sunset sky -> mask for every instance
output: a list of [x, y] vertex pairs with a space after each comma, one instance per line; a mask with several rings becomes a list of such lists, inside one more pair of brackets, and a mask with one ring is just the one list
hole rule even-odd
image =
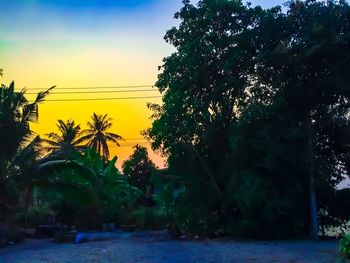
[[[0, 83], [9, 84], [13, 79], [18, 90], [26, 87], [29, 93], [56, 85], [56, 89], [39, 108], [39, 123], [32, 125], [32, 129], [40, 135], [56, 130], [57, 119], [72, 119], [81, 124], [83, 129], [93, 112], [101, 114], [108, 113], [115, 123], [111, 130], [127, 139], [120, 148], [111, 145], [111, 156], [118, 155], [118, 167], [132, 152], [132, 145], [139, 143], [148, 146], [139, 132], [151, 126], [150, 113], [146, 106], [147, 102], [161, 103], [161, 98], [93, 101], [82, 101], [82, 99], [140, 97], [156, 97], [160, 95], [155, 88], [146, 87], [134, 88], [103, 88], [101, 87], [151, 86], [156, 82], [158, 66], [162, 64], [162, 58], [169, 55], [175, 50], [162, 39], [167, 30], [178, 23], [173, 17], [174, 13], [181, 8], [181, 0], [59, 0], [0, 0], [0, 68], [4, 68], [4, 75]], [[269, 7], [286, 1], [250, 0], [253, 5], [258, 4]], [[160, 168], [164, 166], [163, 159], [151, 152], [151, 157]], [[84, 91], [107, 91], [104, 93], [70, 93]], [[49, 101], [49, 100], [79, 99], [79, 101]], [[69, 92], [69, 94], [56, 94], [59, 92]], [[85, 88], [80, 90], [63, 88]], [[28, 98], [32, 99], [34, 95], [28, 94]], [[99, 87], [95, 89], [85, 89]]]

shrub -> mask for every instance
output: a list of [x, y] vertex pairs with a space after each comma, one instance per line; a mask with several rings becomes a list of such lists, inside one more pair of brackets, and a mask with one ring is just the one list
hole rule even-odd
[[156, 208], [145, 207], [141, 207], [132, 211], [128, 216], [128, 223], [131, 223], [136, 225], [138, 229], [151, 229], [155, 230], [160, 229], [164, 229], [167, 225], [167, 220], [166, 215], [162, 209]]
[[20, 230], [19, 228], [13, 225], [0, 225], [0, 248], [6, 246], [9, 242], [18, 243], [24, 240], [24, 235]]
[[339, 243], [339, 250], [341, 254], [349, 258], [350, 258], [350, 233], [349, 233], [342, 238], [341, 239]]

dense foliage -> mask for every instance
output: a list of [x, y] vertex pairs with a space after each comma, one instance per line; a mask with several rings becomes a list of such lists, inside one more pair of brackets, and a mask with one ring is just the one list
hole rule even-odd
[[308, 235], [310, 227], [310, 208], [313, 226], [317, 233], [316, 210], [316, 192], [319, 210], [329, 210], [329, 201], [336, 192], [336, 186], [344, 177], [349, 175], [350, 162], [349, 103], [350, 89], [349, 85], [350, 39], [350, 6], [344, 1], [291, 1], [285, 13], [278, 7], [265, 10], [244, 4], [240, 1], [202, 0], [195, 6], [184, 0], [184, 7], [174, 16], [181, 21], [179, 27], [168, 31], [164, 39], [176, 48], [175, 52], [165, 59], [156, 85], [163, 94], [163, 105], [148, 105], [153, 111], [154, 123], [146, 133], [153, 142], [153, 147], [169, 156], [169, 172], [172, 178], [167, 187], [167, 206], [171, 209], [174, 219], [184, 230], [197, 233], [208, 233], [220, 229], [235, 235], [255, 237], [278, 237], [296, 235]]
[[93, 150], [87, 149], [82, 155], [78, 154], [71, 156], [70, 160], [56, 160], [47, 162], [41, 165], [37, 173], [45, 174], [56, 173], [56, 180], [75, 187], [75, 189], [71, 188], [65, 188], [60, 190], [60, 195], [55, 198], [52, 207], [58, 212], [57, 216], [61, 223], [74, 224], [79, 228], [86, 229], [91, 229], [101, 228], [103, 223], [114, 222], [119, 222], [122, 215], [137, 199], [141, 195], [141, 191], [137, 188], [129, 184], [126, 176], [121, 175], [116, 167], [117, 157], [107, 162], [100, 155]]
[[31, 184], [33, 173], [33, 165], [38, 154], [38, 146], [39, 138], [32, 135], [29, 125], [30, 121], [35, 121], [38, 117], [38, 104], [44, 100], [52, 88], [38, 94], [33, 102], [29, 102], [25, 96], [25, 89], [17, 93], [13, 81], [9, 86], [1, 85], [0, 90], [0, 208], [1, 212], [0, 217], [0, 222], [10, 220], [16, 211], [21, 200], [24, 208], [30, 202], [32, 190]]
[[151, 184], [150, 180], [152, 176], [155, 176], [156, 170], [156, 166], [149, 157], [148, 154], [147, 148], [139, 145], [134, 146], [134, 150], [133, 154], [129, 158], [129, 159], [123, 162], [122, 168], [124, 175], [128, 176], [130, 183], [140, 189], [145, 193], [148, 191], [151, 191]]
[[342, 237], [339, 243], [339, 249], [340, 253], [349, 258], [350, 258], [350, 234], [345, 235], [343, 238]]

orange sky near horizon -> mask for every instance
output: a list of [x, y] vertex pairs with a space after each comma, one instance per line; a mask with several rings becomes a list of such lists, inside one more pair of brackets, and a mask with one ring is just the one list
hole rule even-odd
[[[136, 99], [101, 101], [87, 101], [53, 102], [48, 100], [74, 99], [119, 98], [128, 97], [161, 96], [156, 88], [138, 88], [133, 92], [128, 89], [118, 89], [120, 91], [130, 91], [117, 93], [56, 94], [57, 92], [98, 91], [109, 91], [117, 89], [67, 90], [63, 88], [80, 87], [108, 87], [142, 85], [154, 85], [157, 79], [158, 69], [163, 59], [175, 50], [163, 40], [166, 31], [177, 23], [173, 18], [174, 13], [182, 6], [180, 1], [170, 1], [150, 0], [141, 5], [126, 9], [114, 8], [91, 8], [77, 9], [71, 8], [64, 10], [32, 1], [30, 5], [12, 7], [16, 19], [0, 17], [0, 22], [9, 26], [0, 28], [0, 66], [4, 71], [4, 76], [0, 79], [0, 83], [7, 85], [14, 80], [17, 91], [25, 87], [28, 93], [34, 93], [36, 88], [45, 89], [56, 84], [56, 88], [39, 107], [39, 122], [31, 124], [32, 130], [41, 136], [57, 130], [56, 124], [58, 119], [66, 120], [74, 119], [84, 130], [93, 113], [102, 114], [107, 113], [113, 120], [112, 132], [120, 135], [127, 140], [120, 142], [121, 148], [110, 144], [111, 157], [118, 156], [117, 166], [120, 167], [133, 151], [132, 146], [138, 144], [151, 148], [139, 132], [150, 127], [152, 122], [149, 118], [151, 113], [147, 108], [147, 102], [161, 103], [161, 98]], [[165, 167], [165, 159], [150, 150], [149, 155], [158, 167]], [[35, 95], [28, 94], [28, 99], [33, 99]]]
[[[131, 99], [122, 100], [94, 101], [72, 101], [66, 102], [49, 100], [72, 99], [85, 99], [134, 97], [153, 96], [161, 96], [156, 88], [116, 89], [94, 89], [90, 91], [128, 91], [124, 93], [80, 94], [54, 94], [58, 92], [78, 92], [82, 90], [66, 90], [61, 88], [66, 87], [124, 86], [136, 84], [151, 84], [155, 83], [155, 77], [158, 71], [148, 72], [142, 77], [142, 66], [134, 65], [129, 66], [135, 71], [139, 71], [138, 78], [135, 78], [135, 82], [126, 81], [116, 73], [109, 75], [105, 72], [102, 78], [111, 80], [108, 82], [99, 81], [99, 85], [87, 85], [87, 83], [92, 83], [92, 81], [86, 79], [79, 71], [93, 72], [94, 68], [86, 69], [90, 65], [78, 67], [75, 69], [59, 69], [56, 71], [47, 66], [48, 72], [57, 72], [65, 77], [69, 74], [76, 75], [76, 80], [66, 82], [62, 81], [64, 77], [44, 76], [40, 72], [43, 67], [39, 66], [31, 68], [22, 72], [17, 68], [11, 69], [11, 63], [8, 63], [4, 70], [4, 77], [1, 82], [8, 85], [13, 79], [10, 75], [16, 75], [15, 88], [19, 90], [27, 86], [27, 93], [36, 93], [37, 91], [31, 91], [32, 87], [45, 89], [53, 85], [58, 85], [48, 97], [46, 101], [40, 104], [39, 109], [39, 121], [30, 125], [34, 132], [42, 136], [50, 132], [57, 131], [56, 123], [58, 119], [66, 120], [72, 119], [81, 124], [81, 128], [85, 130], [87, 121], [89, 121], [93, 113], [102, 114], [107, 113], [109, 117], [113, 119], [113, 125], [110, 131], [122, 136], [127, 141], [120, 141], [121, 148], [109, 143], [111, 157], [118, 156], [117, 166], [120, 168], [123, 161], [129, 157], [133, 150], [133, 145], [140, 144], [148, 148], [151, 159], [155, 162], [158, 167], [164, 167], [165, 163], [165, 159], [154, 153], [150, 148], [149, 143], [141, 136], [141, 131], [150, 127], [152, 122], [150, 119], [151, 112], [147, 109], [147, 102], [157, 103], [161, 104], [161, 98]], [[50, 83], [50, 79], [60, 79], [62, 84]], [[27, 96], [30, 100], [34, 99], [35, 95], [28, 94]], [[130, 90], [148, 90], [141, 92], [130, 92]], [[25, 84], [27, 79], [29, 83], [34, 83], [29, 87]], [[127, 72], [119, 74], [125, 78]], [[36, 75], [40, 81], [34, 81]], [[30, 54], [28, 60], [34, 59]], [[118, 83], [116, 86], [109, 83]], [[91, 74], [86, 74], [88, 79]], [[25, 76], [26, 73], [32, 76]], [[18, 64], [13, 64], [15, 68]], [[111, 81], [112, 77], [116, 79]]]

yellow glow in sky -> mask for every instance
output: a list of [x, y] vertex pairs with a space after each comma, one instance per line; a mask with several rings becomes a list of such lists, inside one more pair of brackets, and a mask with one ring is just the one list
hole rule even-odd
[[[0, 68], [4, 68], [4, 76], [0, 81], [5, 84], [9, 84], [13, 79], [18, 90], [26, 87], [30, 94], [34, 88], [46, 89], [56, 84], [56, 90], [46, 100], [69, 99], [90, 99], [95, 98], [161, 96], [155, 87], [153, 91], [118, 93], [88, 94], [54, 94], [64, 88], [73, 87], [108, 87], [138, 85], [152, 85], [156, 82], [158, 71], [158, 66], [162, 64], [162, 59], [174, 51], [163, 39], [165, 32], [177, 23], [172, 19], [173, 15], [181, 6], [180, 1], [171, 3], [167, 1], [151, 1], [150, 5], [143, 6], [143, 9], [129, 10], [125, 12], [118, 9], [114, 10], [89, 10], [89, 12], [69, 11], [66, 18], [63, 11], [34, 5], [30, 8], [18, 6], [17, 19], [2, 17], [1, 22], [12, 26], [0, 28]], [[86, 123], [94, 112], [101, 114], [107, 113], [113, 120], [114, 124], [111, 131], [120, 135], [126, 139], [132, 139], [121, 143], [122, 147], [118, 148], [110, 144], [111, 156], [118, 155], [118, 167], [132, 152], [132, 145], [139, 143], [147, 145], [139, 132], [151, 126], [150, 113], [146, 106], [147, 102], [162, 103], [160, 98], [149, 99], [100, 101], [46, 102], [39, 107], [39, 122], [31, 126], [34, 131], [40, 135], [56, 131], [56, 124], [58, 119], [66, 120], [72, 119], [81, 124], [82, 129], [86, 128]], [[150, 151], [150, 156], [159, 167], [164, 166], [164, 159]], [[91, 23], [95, 18], [96, 24], [91, 28]], [[43, 12], [43, 16], [35, 15]], [[98, 89], [108, 91], [113, 89]], [[77, 90], [61, 90], [65, 91], [79, 91]], [[34, 94], [27, 97], [34, 98]]]

